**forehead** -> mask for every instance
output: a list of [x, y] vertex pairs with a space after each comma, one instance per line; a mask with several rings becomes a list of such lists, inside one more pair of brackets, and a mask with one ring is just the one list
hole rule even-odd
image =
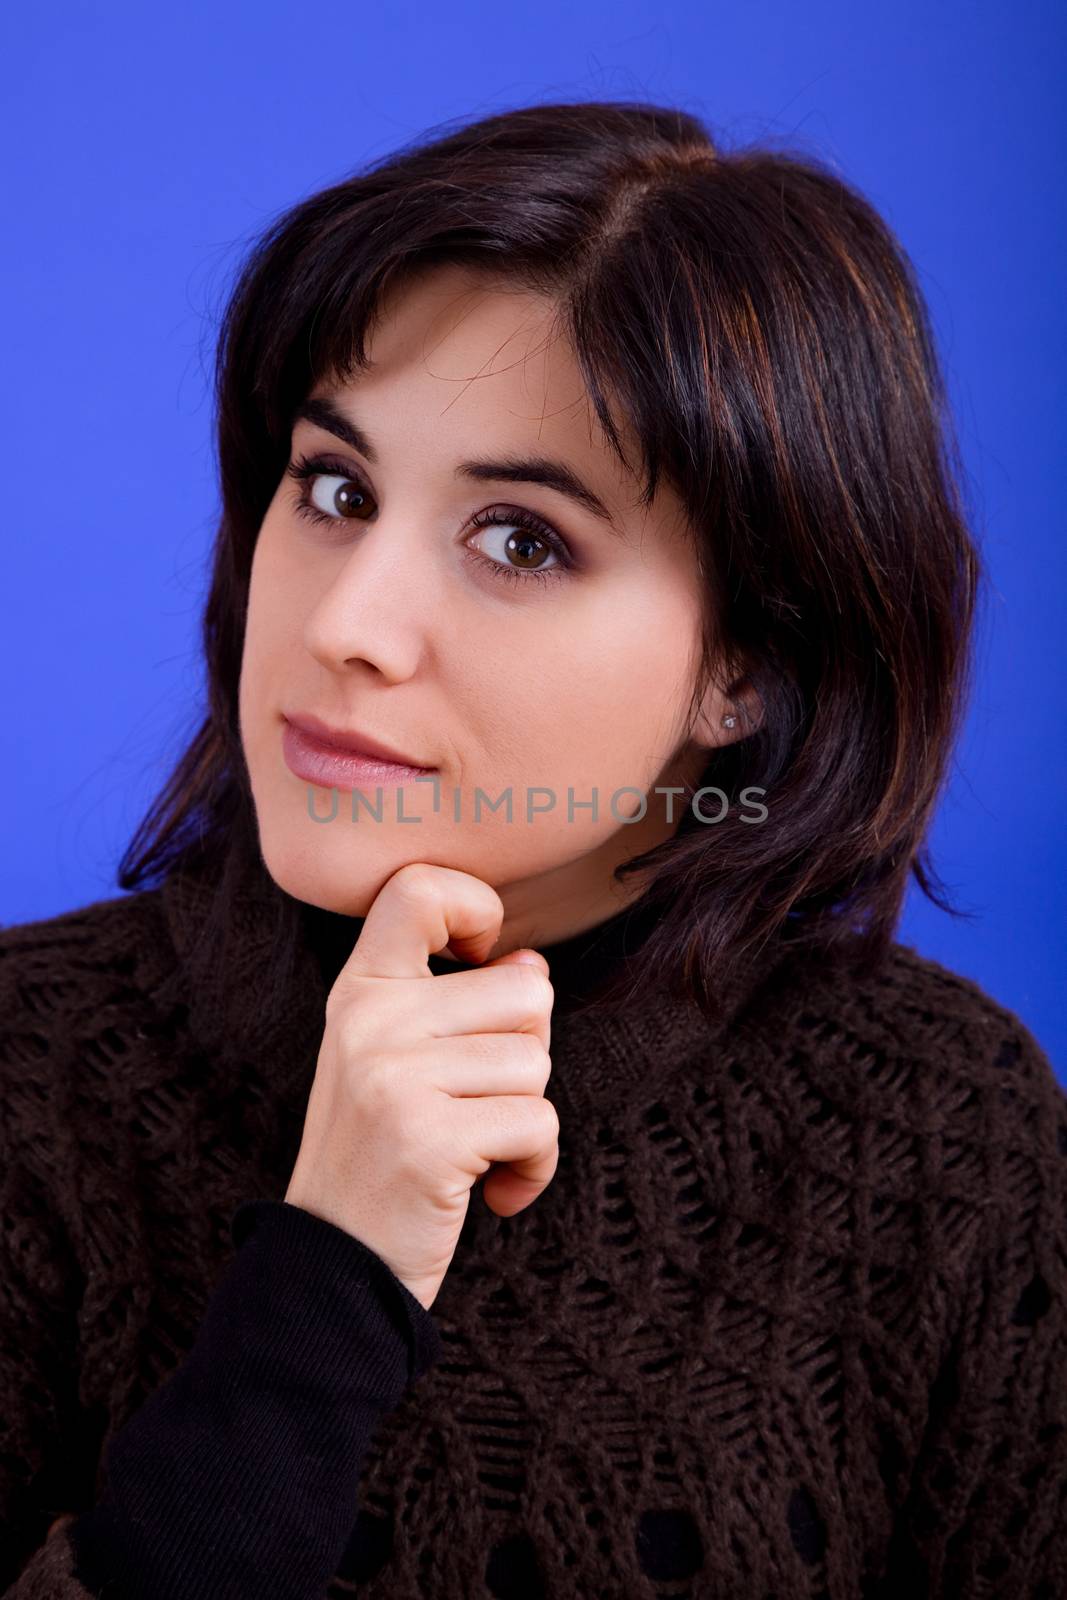
[[386, 429], [392, 412], [413, 422], [432, 418], [435, 435], [443, 444], [451, 438], [469, 440], [491, 428], [495, 441], [528, 445], [534, 435], [556, 447], [565, 442], [593, 457], [606, 449], [574, 355], [555, 322], [558, 308], [543, 296], [457, 268], [437, 269], [398, 286], [384, 299], [366, 333], [368, 366], [339, 389], [335, 381], [316, 386], [316, 394], [328, 390], [343, 404], [347, 397], [355, 408], [373, 401], [380, 431]]
[[575, 399], [585, 394], [573, 353], [555, 323], [559, 312], [556, 301], [529, 288], [457, 264], [422, 270], [400, 281], [381, 299], [367, 333], [367, 349], [373, 367], [396, 374], [421, 367], [443, 382], [460, 383], [483, 375], [499, 377], [516, 371], [520, 383], [535, 387], [539, 377], [571, 380]]
[[[329, 397], [379, 445], [383, 463], [399, 448], [407, 461], [461, 460], [478, 455], [535, 454], [568, 464], [615, 516], [632, 518], [642, 484], [619, 458], [603, 432], [564, 328], [557, 302], [540, 292], [458, 265], [423, 270], [385, 294], [366, 333], [367, 367], [351, 376], [325, 375], [314, 387], [311, 398]], [[640, 448], [624, 417], [614, 415], [630, 463], [640, 462]], [[667, 485], [662, 485], [653, 512], [659, 518], [678, 514], [678, 503]]]

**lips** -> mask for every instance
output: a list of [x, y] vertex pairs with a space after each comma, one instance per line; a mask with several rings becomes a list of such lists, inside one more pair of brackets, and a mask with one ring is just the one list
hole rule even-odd
[[310, 713], [284, 713], [285, 720], [314, 743], [328, 752], [416, 771], [434, 771], [432, 766], [373, 737], [356, 730], [337, 729]]

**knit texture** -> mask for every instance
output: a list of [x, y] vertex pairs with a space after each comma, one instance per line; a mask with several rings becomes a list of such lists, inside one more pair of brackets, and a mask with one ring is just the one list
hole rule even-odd
[[[904, 1593], [1049, 1600], [1067, 1593], [1067, 1102], [1044, 1053], [1020, 1020], [970, 982], [896, 943], [876, 972], [861, 976], [845, 956], [757, 964], [713, 1027], [690, 1005], [656, 992], [629, 1007], [563, 1009], [553, 1019], [549, 1096], [560, 1115], [560, 1166], [545, 1193], [516, 1218], [498, 1219], [476, 1195], [432, 1313], [443, 1353], [378, 1421], [363, 1460], [350, 1540], [327, 1594], [411, 1600], [794, 1596], [886, 1600]], [[325, 990], [339, 953], [309, 939], [294, 952], [291, 982], [277, 993], [256, 987], [276, 935], [279, 890], [252, 874], [234, 937], [219, 956], [212, 882], [188, 872], [155, 889], [0, 931], [0, 1269], [0, 1594], [85, 1600], [67, 1524], [49, 1525], [102, 1500], [106, 1445], [185, 1360], [235, 1248], [230, 1225], [242, 1203], [282, 1198], [294, 1165], [322, 1033]]]

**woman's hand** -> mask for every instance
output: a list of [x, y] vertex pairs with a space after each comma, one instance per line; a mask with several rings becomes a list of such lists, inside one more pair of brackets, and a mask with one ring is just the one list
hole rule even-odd
[[499, 936], [504, 906], [491, 886], [463, 871], [422, 863], [403, 866], [385, 883], [367, 914], [360, 936], [326, 999], [326, 1023], [299, 1151], [284, 1199], [346, 1230], [376, 1253], [428, 1310], [452, 1260], [475, 1181], [499, 1161], [482, 1188], [487, 1205], [499, 1215], [513, 1215], [537, 1198], [554, 1176], [558, 1159], [558, 1117], [544, 1093], [550, 1073], [550, 1015], [554, 997], [544, 957], [532, 950], [513, 951], [472, 971], [432, 975], [426, 958], [446, 946], [465, 962], [482, 960]]

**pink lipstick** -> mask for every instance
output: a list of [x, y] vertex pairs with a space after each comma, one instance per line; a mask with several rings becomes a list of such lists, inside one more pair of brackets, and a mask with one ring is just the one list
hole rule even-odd
[[436, 772], [436, 768], [419, 765], [375, 739], [355, 731], [333, 729], [311, 714], [285, 714], [282, 741], [283, 756], [290, 770], [304, 781], [327, 788], [349, 790], [402, 785]]

